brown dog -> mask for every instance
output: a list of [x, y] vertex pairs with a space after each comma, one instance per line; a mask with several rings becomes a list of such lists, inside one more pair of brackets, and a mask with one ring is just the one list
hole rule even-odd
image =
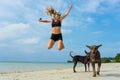
[[77, 64], [77, 62], [80, 62], [84, 64], [85, 68], [85, 72], [87, 72], [87, 69], [86, 64], [88, 64], [88, 71], [90, 71], [89, 67], [90, 61], [90, 53], [89, 53], [86, 51], [85, 50], [86, 56], [82, 56], [78, 55], [74, 56], [71, 55], [72, 51], [70, 51], [70, 55], [73, 59], [74, 66], [73, 67], [73, 71], [76, 72], [75, 68]]
[[[103, 45], [101, 45], [95, 46], [97, 45], [89, 46], [87, 44], [86, 48], [87, 46], [90, 50], [90, 59], [92, 64], [93, 70], [93, 77], [96, 77], [96, 74], [100, 75], [100, 71], [101, 63], [101, 59], [100, 52], [98, 50], [99, 47]], [[97, 72], [97, 74], [95, 68], [95, 63], [99, 64], [98, 65]]]

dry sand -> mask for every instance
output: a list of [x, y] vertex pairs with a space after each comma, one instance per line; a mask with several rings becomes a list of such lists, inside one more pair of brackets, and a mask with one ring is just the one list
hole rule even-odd
[[90, 72], [84, 72], [84, 67], [78, 67], [75, 69], [79, 72], [76, 73], [73, 73], [72, 68], [73, 67], [69, 68], [58, 69], [46, 70], [37, 71], [25, 72], [19, 72], [5, 73], [1, 73], [0, 76], [0, 80], [120, 80], [120, 63], [105, 63], [107, 64], [102, 64], [100, 76], [94, 77], [92, 77], [92, 73], [93, 75], [92, 71]]

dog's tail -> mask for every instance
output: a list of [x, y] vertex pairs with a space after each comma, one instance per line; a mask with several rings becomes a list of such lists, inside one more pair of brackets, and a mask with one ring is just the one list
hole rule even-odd
[[71, 54], [73, 51], [70, 51], [70, 56], [73, 58], [73, 56]]

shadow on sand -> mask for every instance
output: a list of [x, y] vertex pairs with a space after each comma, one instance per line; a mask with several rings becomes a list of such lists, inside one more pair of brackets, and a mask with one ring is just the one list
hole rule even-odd
[[104, 75], [106, 76], [111, 77], [120, 77], [120, 74], [115, 73], [111, 74], [113, 73], [109, 74]]

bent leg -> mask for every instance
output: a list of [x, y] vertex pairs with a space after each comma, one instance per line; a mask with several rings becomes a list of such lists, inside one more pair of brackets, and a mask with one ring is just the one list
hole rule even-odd
[[53, 41], [55, 40], [50, 39], [50, 41], [48, 43], [48, 49], [51, 49], [53, 46], [55, 42]]
[[62, 40], [58, 40], [58, 50], [60, 50], [64, 49], [64, 45]]
[[75, 68], [77, 64], [77, 61], [74, 62], [73, 71], [76, 72]]

